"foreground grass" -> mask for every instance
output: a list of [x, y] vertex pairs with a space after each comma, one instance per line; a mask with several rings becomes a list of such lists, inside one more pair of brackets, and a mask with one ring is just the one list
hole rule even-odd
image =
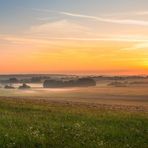
[[143, 113], [122, 111], [115, 111], [91, 108], [79, 105], [68, 105], [52, 103], [48, 103], [43, 101], [10, 99], [0, 99], [0, 147], [16, 147], [27, 148], [34, 147], [75, 148], [82, 148], [80, 147], [89, 148], [129, 148], [127, 147], [136, 148], [148, 148], [148, 118], [147, 113]]

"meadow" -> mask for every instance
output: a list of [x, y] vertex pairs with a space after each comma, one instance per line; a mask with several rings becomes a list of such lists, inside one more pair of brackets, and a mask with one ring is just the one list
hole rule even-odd
[[96, 106], [91, 105], [83, 103], [63, 102], [58, 102], [50, 101], [42, 99], [37, 99], [13, 97], [0, 97], [0, 147], [19, 147], [23, 148], [30, 147], [34, 147], [73, 148], [85, 147], [88, 148], [140, 148], [147, 148], [148, 144], [148, 113], [145, 111], [143, 111], [112, 107], [108, 106], [104, 107], [100, 105]]

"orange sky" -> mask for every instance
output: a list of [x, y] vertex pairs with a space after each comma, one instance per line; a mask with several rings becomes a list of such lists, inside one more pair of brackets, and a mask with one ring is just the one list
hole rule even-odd
[[128, 46], [134, 46], [133, 43], [126, 42], [108, 41], [57, 41], [57, 40], [50, 43], [41, 43], [37, 41], [25, 41], [21, 42], [16, 45], [10, 46], [10, 48], [7, 44], [5, 48], [13, 50], [9, 53], [9, 55], [7, 51], [3, 51], [3, 57], [1, 54], [1, 61], [0, 65], [1, 69], [0, 72], [3, 73], [79, 73], [83, 73], [118, 74], [148, 74], [148, 68], [147, 51], [146, 49], [140, 50], [127, 50]]
[[[146, 8], [143, 2], [134, 1], [134, 9], [133, 6], [133, 0], [131, 4], [126, 0], [121, 4], [121, 0], [113, 5], [108, 1], [95, 0], [95, 4], [87, 0], [85, 3], [76, 0], [74, 6], [70, 3], [63, 3], [59, 0], [59, 4], [49, 0], [46, 4], [31, 0], [28, 3], [24, 2], [17, 3], [3, 3], [3, 7], [0, 3], [0, 15], [1, 13], [0, 22], [0, 74], [9, 73], [87, 73], [110, 74], [148, 74], [148, 21], [147, 17], [148, 13]], [[80, 9], [76, 8], [79, 4]], [[7, 9], [8, 7], [12, 9]]]

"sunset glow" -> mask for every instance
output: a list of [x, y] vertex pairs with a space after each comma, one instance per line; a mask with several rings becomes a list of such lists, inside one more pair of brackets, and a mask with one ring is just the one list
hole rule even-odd
[[44, 1], [36, 0], [26, 0], [18, 3], [18, 0], [9, 1], [7, 0], [0, 0], [0, 74], [7, 73], [87, 73], [110, 74], [148, 74], [148, 10], [148, 1], [142, 0], [123, 0], [113, 0], [110, 2], [107, 0], [60, 0], [49, 0], [44, 3]]

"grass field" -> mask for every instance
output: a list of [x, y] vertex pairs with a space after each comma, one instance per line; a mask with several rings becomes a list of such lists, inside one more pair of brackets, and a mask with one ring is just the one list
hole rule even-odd
[[4, 97], [0, 99], [0, 147], [19, 147], [24, 148], [34, 147], [69, 148], [82, 148], [80, 147], [89, 148], [148, 148], [148, 114], [146, 111], [126, 110], [123, 109], [121, 110], [113, 108], [104, 108], [97, 106], [82, 104], [64, 102], [66, 103], [60, 103], [44, 100], [29, 99], [15, 98], [8, 98]]

